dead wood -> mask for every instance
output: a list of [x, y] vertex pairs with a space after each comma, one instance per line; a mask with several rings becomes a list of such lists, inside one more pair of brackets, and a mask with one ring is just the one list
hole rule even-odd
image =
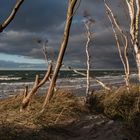
[[28, 87], [26, 87], [24, 93], [24, 97], [22, 101], [21, 110], [20, 108], [21, 111], [27, 107], [32, 97], [42, 85], [44, 85], [47, 80], [48, 80], [52, 70], [52, 65], [50, 65], [52, 64], [48, 65], [48, 70], [44, 77], [40, 82], [39, 77], [39, 75], [36, 75], [35, 81], [33, 86], [31, 90], [28, 92]]

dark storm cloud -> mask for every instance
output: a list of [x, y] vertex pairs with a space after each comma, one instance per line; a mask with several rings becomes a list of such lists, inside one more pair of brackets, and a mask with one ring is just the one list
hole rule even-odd
[[[4, 32], [0, 34], [0, 52], [8, 54], [21, 55], [27, 57], [44, 59], [43, 53], [41, 51], [41, 46], [37, 45], [37, 40], [49, 40], [48, 44], [49, 48], [48, 52], [53, 50], [55, 57], [57, 56], [64, 29], [67, 5], [68, 0], [63, 1], [55, 0], [40, 0], [42, 1], [34, 0], [35, 1], [30, 0], [26, 0], [18, 11], [17, 15], [13, 21]], [[65, 64], [83, 68], [86, 64], [85, 48], [86, 40], [85, 29], [83, 21], [83, 13], [86, 9], [91, 16], [95, 22], [93, 26], [92, 30], [94, 34], [91, 44], [91, 51], [93, 67], [98, 68], [118, 68], [122, 67], [117, 51], [115, 47], [115, 42], [110, 24], [106, 15], [105, 12], [103, 0], [82, 0], [80, 6], [76, 12], [74, 16], [73, 22], [71, 30], [70, 38], [64, 61]], [[14, 1], [9, 0], [5, 1], [6, 0], [0, 0], [0, 15], [1, 17], [0, 22], [2, 22], [8, 15], [14, 4]], [[126, 24], [122, 18], [126, 15], [120, 10], [120, 4], [117, 0], [113, 0], [110, 4], [113, 8], [114, 11], [117, 10], [118, 19], [122, 22], [120, 22], [123, 28], [126, 28]]]
[[[1, 44], [0, 42], [0, 48], [1, 52], [9, 54], [14, 54], [29, 56], [30, 52], [35, 51], [33, 50], [38, 50], [38, 55], [40, 55], [40, 48], [37, 44], [36, 36], [37, 37], [39, 38], [41, 35], [35, 33], [27, 32], [23, 32], [11, 31], [7, 31], [9, 32], [5, 32], [1, 35], [0, 40]], [[6, 45], [3, 45], [4, 44]]]
[[[64, 24], [64, 21], [66, 13], [65, 13], [67, 6], [66, 7], [67, 1], [61, 2], [54, 0], [43, 1], [39, 1], [35, 0], [34, 3], [30, 0], [29, 1], [25, 1], [22, 6], [14, 20], [10, 25], [5, 32], [0, 35], [0, 52], [1, 52], [9, 54], [15, 54], [32, 57], [38, 58], [42, 58], [43, 56], [41, 51], [41, 47], [38, 46], [36, 42], [39, 39], [49, 39], [49, 45], [54, 47], [58, 47], [59, 41], [61, 38], [62, 33]], [[3, 0], [0, 3], [0, 13], [5, 16], [6, 17], [9, 15], [6, 13], [9, 13], [14, 3], [9, 1], [9, 4], [7, 1]], [[5, 9], [10, 9], [9, 12]], [[3, 15], [2, 21], [4, 19]]]
[[[10, 25], [8, 28], [8, 29], [19, 30], [17, 31], [22, 30], [34, 31], [34, 32], [38, 31], [42, 32], [43, 31], [51, 28], [56, 26], [61, 23], [64, 19], [65, 17], [66, 5], [66, 1], [60, 2], [61, 1], [51, 0], [46, 1], [44, 0], [39, 1], [37, 0], [33, 0], [35, 1], [29, 0], [25, 0], [23, 4], [17, 14], [17, 15], [14, 20]], [[10, 0], [4, 1], [6, 0], [1, 0], [0, 3], [0, 12], [3, 17], [2, 19], [3, 21], [5, 16], [5, 19], [12, 8], [12, 6], [10, 6], [14, 4], [14, 2]]]

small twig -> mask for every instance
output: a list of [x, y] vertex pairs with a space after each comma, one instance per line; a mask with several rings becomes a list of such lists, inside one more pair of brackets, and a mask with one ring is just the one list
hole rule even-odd
[[25, 89], [23, 93], [24, 98], [26, 98], [26, 97], [28, 93], [28, 86], [25, 86]]
[[56, 124], [60, 118], [65, 109], [65, 106], [61, 111], [57, 118], [56, 117], [55, 124]]

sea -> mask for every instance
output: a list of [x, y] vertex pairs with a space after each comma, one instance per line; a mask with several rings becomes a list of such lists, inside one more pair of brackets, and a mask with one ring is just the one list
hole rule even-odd
[[[18, 94], [22, 94], [24, 89], [25, 89], [25, 85], [29, 87], [29, 89], [33, 86], [36, 74], [37, 75], [38, 74], [41, 80], [43, 78], [46, 72], [45, 70], [0, 70], [0, 99], [9, 97], [14, 96]], [[71, 70], [61, 70], [59, 74], [57, 79], [56, 86], [59, 89], [63, 89], [68, 90], [72, 92], [78, 96], [83, 96], [85, 95], [86, 85], [86, 77], [80, 75]], [[120, 85], [120, 84], [124, 83], [124, 71], [122, 70], [91, 70], [90, 72], [90, 76], [93, 77], [93, 76], [97, 78], [108, 86]], [[90, 89], [91, 91], [102, 88], [94, 79], [90, 79]], [[47, 81], [46, 84], [39, 89], [39, 93], [44, 94], [47, 90], [49, 85], [49, 81]], [[137, 79], [136, 71], [132, 71], [131, 76], [131, 81], [136, 83]], [[78, 70], [81, 72], [86, 74], [86, 70]]]

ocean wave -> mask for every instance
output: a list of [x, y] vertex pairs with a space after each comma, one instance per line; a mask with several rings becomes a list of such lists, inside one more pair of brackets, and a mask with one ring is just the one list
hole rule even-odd
[[[15, 91], [20, 91], [20, 90], [25, 88], [26, 85], [28, 85], [30, 89], [33, 86], [34, 82], [27, 82], [29, 81], [24, 82], [22, 81], [21, 83], [20, 78], [22, 77], [6, 77], [2, 76], [4, 77], [0, 77], [0, 80], [6, 79], [4, 82], [3, 80], [0, 84], [0, 98], [7, 97], [15, 94], [17, 92]], [[81, 77], [83, 78], [61, 78], [57, 79], [56, 86], [59, 88], [63, 88], [75, 90], [81, 90], [85, 91], [82, 93], [85, 93], [86, 83], [86, 77]], [[106, 76], [98, 77], [102, 82], [108, 85], [116, 85], [124, 83], [124, 78], [121, 74], [120, 76]], [[99, 87], [101, 87], [96, 81], [95, 79], [91, 79], [90, 81], [91, 89], [95, 89]], [[47, 89], [49, 85], [49, 81], [47, 81], [47, 82], [41, 89], [45, 90]], [[137, 75], [136, 74], [132, 74], [130, 79], [134, 79], [132, 80], [135, 81]], [[18, 81], [12, 82], [7, 82], [6, 80], [20, 80]], [[83, 92], [78, 92], [81, 93]]]
[[5, 76], [1, 76], [0, 79], [1, 81], [5, 81], [16, 80], [21, 80], [23, 78], [21, 77], [11, 77]]
[[35, 82], [13, 82], [15, 83], [9, 82], [11, 83], [6, 82], [2, 82], [1, 84], [0, 82], [0, 87], [1, 85], [5, 86], [9, 86], [7, 85], [12, 86], [18, 86], [27, 85], [31, 85]]

